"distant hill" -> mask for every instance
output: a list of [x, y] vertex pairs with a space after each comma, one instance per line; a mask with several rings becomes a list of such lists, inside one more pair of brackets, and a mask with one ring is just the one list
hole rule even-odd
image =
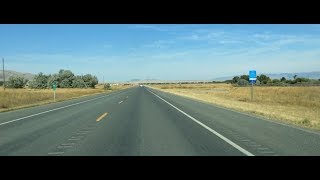
[[210, 82], [207, 80], [167, 80], [151, 79], [133, 79], [135, 80], [127, 81], [127, 83], [136, 83], [134, 84], [143, 83], [173, 83], [188, 82]]
[[312, 79], [320, 79], [320, 72], [302, 72], [300, 73], [288, 73], [272, 74], [266, 74], [272, 79], [279, 79], [283, 77], [285, 77], [287, 79], [293, 79], [294, 75], [297, 75], [297, 77], [300, 77]]
[[[283, 77], [285, 77], [287, 79], [293, 79], [294, 75], [297, 75], [297, 77], [302, 77], [312, 79], [320, 79], [320, 72], [301, 72], [297, 73], [261, 73], [268, 76], [272, 79], [279, 79]], [[238, 75], [222, 77], [216, 78], [211, 80], [219, 81], [230, 80], [235, 76], [239, 76], [240, 74]], [[261, 74], [256, 74], [259, 75]]]
[[[5, 73], [6, 82], [9, 78], [9, 77], [14, 76], [20, 76], [25, 78], [29, 80], [32, 80], [35, 75], [30, 73], [26, 73], [20, 72], [10, 70], [6, 70], [4, 71]], [[0, 81], [3, 81], [3, 73], [1, 69], [0, 74]]]

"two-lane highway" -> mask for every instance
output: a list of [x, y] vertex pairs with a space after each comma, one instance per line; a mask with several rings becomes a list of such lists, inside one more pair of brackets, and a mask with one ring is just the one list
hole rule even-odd
[[0, 155], [42, 155], [47, 156], [64, 155], [68, 156], [77, 155], [89, 155], [93, 156], [116, 155], [142, 156], [157, 155], [205, 155], [216, 156], [285, 155], [320, 155], [320, 134], [316, 132], [311, 132], [257, 118], [189, 99], [145, 87], [136, 86], [131, 88], [105, 95], [98, 95], [42, 106], [8, 112], [0, 113]]

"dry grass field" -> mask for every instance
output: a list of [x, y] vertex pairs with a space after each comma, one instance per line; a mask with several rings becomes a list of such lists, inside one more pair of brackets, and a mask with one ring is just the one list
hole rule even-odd
[[[0, 89], [0, 112], [27, 107], [51, 103], [53, 102], [53, 90], [51, 89], [9, 89], [7, 88], [6, 90]], [[119, 86], [113, 86], [111, 90], [104, 90], [102, 85], [97, 85], [95, 89], [87, 88], [89, 89], [63, 88], [56, 88], [56, 102], [71, 99], [99, 93], [109, 93], [113, 91], [119, 90], [130, 87], [132, 86], [117, 85]]]
[[320, 86], [306, 87], [254, 87], [254, 98], [251, 102], [250, 87], [234, 87], [229, 84], [170, 84], [168, 85], [153, 85], [152, 87], [163, 91], [200, 100], [237, 110], [256, 114], [267, 118], [279, 120], [301, 126], [311, 128], [320, 129]]

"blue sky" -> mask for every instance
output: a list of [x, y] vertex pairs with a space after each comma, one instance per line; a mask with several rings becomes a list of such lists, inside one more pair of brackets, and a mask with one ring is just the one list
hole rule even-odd
[[89, 73], [96, 75], [101, 81], [103, 76], [106, 81], [124, 81], [136, 79], [193, 80], [207, 80], [227, 76], [242, 74], [247, 74], [250, 69], [256, 69], [258, 73], [307, 72], [320, 70], [320, 25], [312, 24], [297, 25], [247, 24], [240, 25], [222, 24], [139, 24], [97, 25], [89, 24], [85, 25], [49, 24], [8, 25], [0, 24], [0, 57], [5, 57], [7, 69], [23, 72], [37, 73], [41, 72], [48, 73], [56, 73], [60, 69], [70, 69], [77, 75]]

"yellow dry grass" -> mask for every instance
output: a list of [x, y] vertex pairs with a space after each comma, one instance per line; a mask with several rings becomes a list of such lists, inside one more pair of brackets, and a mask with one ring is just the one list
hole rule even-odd
[[[53, 102], [53, 89], [5, 89], [7, 90], [0, 89], [0, 112], [5, 111], [22, 108], [45, 104]], [[56, 88], [56, 102], [71, 99], [85, 96], [95, 94], [104, 93], [108, 93], [130, 87], [132, 86], [122, 86], [124, 85], [113, 86], [111, 90], [104, 90], [102, 85], [97, 85], [95, 89], [87, 88], [89, 89], [66, 88]]]
[[172, 84], [170, 85], [153, 85], [154, 88], [167, 92], [200, 100], [219, 105], [229, 108], [256, 114], [268, 118], [295, 124], [296, 125], [311, 128], [320, 129], [320, 86], [306, 87], [254, 87], [254, 98], [251, 102], [250, 87], [234, 87], [229, 84]]

